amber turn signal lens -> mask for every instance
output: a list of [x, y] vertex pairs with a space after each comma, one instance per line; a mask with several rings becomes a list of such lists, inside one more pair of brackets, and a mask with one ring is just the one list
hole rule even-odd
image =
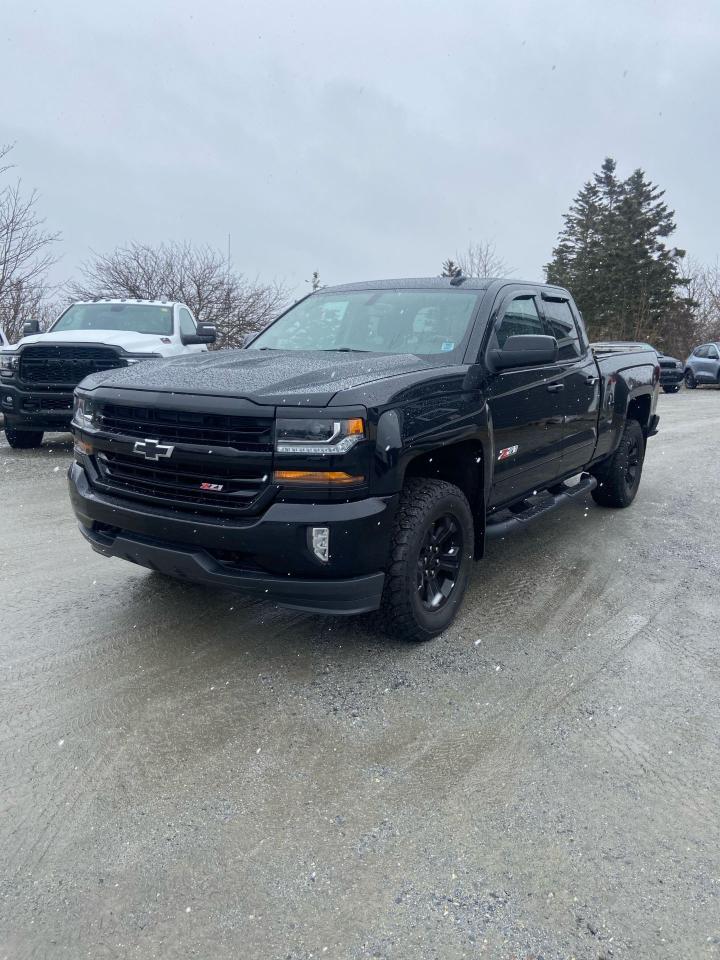
[[[279, 483], [304, 484], [345, 485], [360, 483], [364, 481], [364, 476], [352, 475], [342, 471], [313, 471], [291, 470], [275, 470], [274, 475], [274, 480]], [[357, 422], [362, 424], [361, 420]]]
[[364, 435], [364, 422], [362, 418], [352, 418], [347, 421], [347, 435]]
[[79, 438], [74, 439], [74, 449], [75, 453], [84, 454], [91, 457], [94, 451], [93, 445]]

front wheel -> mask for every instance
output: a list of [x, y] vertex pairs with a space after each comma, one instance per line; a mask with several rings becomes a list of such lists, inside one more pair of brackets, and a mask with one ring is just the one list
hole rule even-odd
[[696, 389], [697, 385], [697, 382], [693, 373], [690, 369], [685, 372], [685, 384], [688, 389]]
[[627, 507], [633, 502], [640, 484], [645, 451], [645, 439], [640, 424], [635, 420], [627, 420], [618, 448], [611, 458], [594, 468], [593, 473], [599, 483], [592, 492], [592, 496], [596, 503], [603, 506], [621, 508]]
[[28, 449], [40, 447], [44, 436], [43, 431], [26, 430], [22, 430], [6, 425], [5, 430], [6, 439], [10, 447], [14, 449]]
[[663, 391], [666, 393], [677, 393], [681, 387], [678, 385], [673, 385], [671, 386], [663, 386]]
[[473, 516], [467, 499], [459, 488], [444, 481], [425, 479], [413, 479], [408, 482], [402, 493], [394, 528], [390, 557], [379, 615], [379, 623], [390, 636], [412, 641], [426, 641], [440, 634], [450, 625], [458, 611], [467, 586], [472, 560], [474, 536]]

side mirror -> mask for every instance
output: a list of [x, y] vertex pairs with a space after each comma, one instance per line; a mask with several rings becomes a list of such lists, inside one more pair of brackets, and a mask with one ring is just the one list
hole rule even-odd
[[490, 351], [489, 359], [496, 370], [554, 363], [557, 359], [558, 353], [558, 346], [557, 341], [554, 337], [543, 335], [516, 335], [508, 337], [502, 349], [495, 349]]
[[36, 334], [40, 332], [39, 322], [35, 320], [24, 322], [23, 329], [23, 336], [28, 336]]
[[192, 335], [185, 335], [181, 334], [181, 340], [184, 345], [207, 344], [215, 343], [217, 339], [217, 331], [215, 325], [203, 323], [198, 323], [196, 327], [196, 333]]

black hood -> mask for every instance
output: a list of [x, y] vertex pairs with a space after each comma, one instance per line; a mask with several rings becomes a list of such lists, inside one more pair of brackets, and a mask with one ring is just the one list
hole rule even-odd
[[177, 393], [228, 396], [248, 399], [258, 403], [320, 406], [328, 404], [337, 393], [355, 388], [379, 379], [430, 369], [436, 365], [413, 354], [391, 355], [386, 354], [302, 351], [265, 351], [239, 350], [211, 352], [155, 361], [143, 361], [131, 366], [92, 375], [82, 382], [83, 389], [102, 387]]

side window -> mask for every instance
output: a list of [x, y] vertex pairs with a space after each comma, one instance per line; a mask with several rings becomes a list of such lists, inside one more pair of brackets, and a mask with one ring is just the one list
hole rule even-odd
[[701, 358], [707, 357], [708, 347], [704, 345], [697, 348], [695, 352], [695, 356]]
[[542, 320], [537, 311], [534, 298], [530, 296], [523, 296], [513, 299], [506, 307], [502, 319], [494, 331], [498, 347], [502, 349], [508, 337], [518, 335], [545, 335], [546, 331]]
[[720, 354], [719, 354], [717, 346], [716, 347], [714, 344], [709, 346], [708, 351], [708, 356], [712, 359], [716, 360], [720, 358]]
[[196, 331], [196, 327], [193, 319], [188, 309], [184, 308], [180, 308], [179, 313], [179, 323], [181, 335], [190, 336], [195, 335]]
[[546, 319], [551, 335], [555, 337], [558, 342], [558, 360], [570, 360], [582, 356], [582, 349], [579, 339], [577, 327], [568, 301], [547, 300], [542, 302]]

